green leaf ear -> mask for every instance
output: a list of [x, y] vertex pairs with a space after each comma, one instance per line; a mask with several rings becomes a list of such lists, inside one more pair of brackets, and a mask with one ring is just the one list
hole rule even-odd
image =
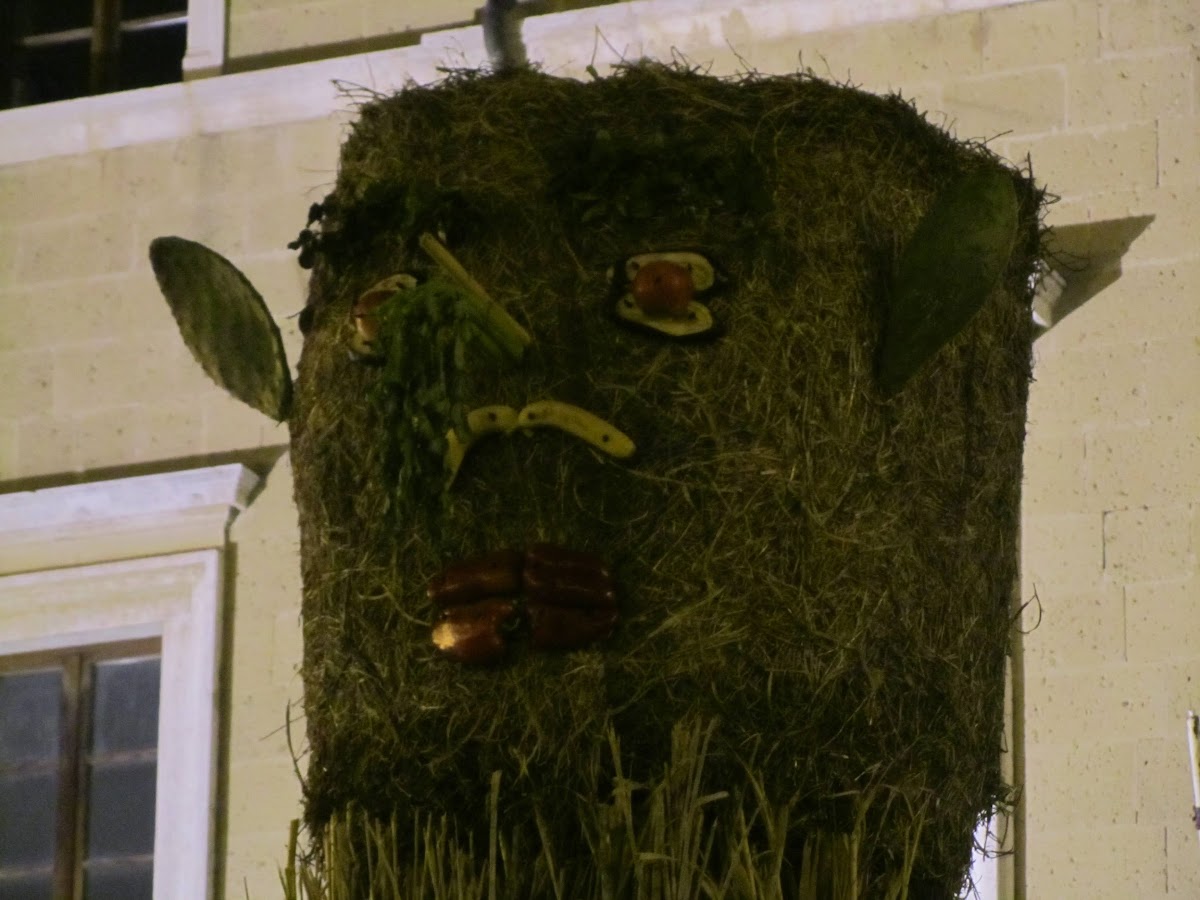
[[291, 406], [292, 384], [281, 335], [264, 302], [249, 280], [225, 257], [198, 243], [174, 236], [154, 238], [148, 252], [160, 288], [171, 309], [185, 343], [210, 378], [234, 396], [277, 421], [285, 421]]
[[1007, 172], [987, 169], [959, 176], [940, 191], [902, 253], [888, 308], [879, 357], [879, 386], [886, 395], [894, 394], [946, 343], [961, 331], [979, 310], [999, 280], [1009, 260], [1015, 242], [1018, 212], [1017, 199], [1011, 176]]

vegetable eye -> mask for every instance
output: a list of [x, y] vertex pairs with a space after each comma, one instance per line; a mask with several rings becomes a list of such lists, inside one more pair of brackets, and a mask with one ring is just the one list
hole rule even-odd
[[361, 359], [375, 361], [380, 359], [378, 343], [379, 335], [379, 316], [382, 305], [392, 299], [396, 293], [414, 288], [417, 283], [414, 277], [406, 272], [383, 279], [361, 295], [352, 310], [355, 327], [355, 332], [351, 339], [351, 348], [355, 355]]
[[675, 318], [687, 318], [689, 305], [694, 298], [695, 290], [690, 269], [677, 263], [665, 260], [656, 260], [639, 267], [631, 283], [631, 292], [636, 305], [649, 317], [669, 316]]
[[707, 306], [696, 299], [696, 295], [708, 292], [716, 282], [716, 271], [707, 258], [698, 253], [687, 251], [670, 251], [638, 254], [624, 259], [610, 269], [608, 274], [613, 293], [617, 296], [614, 310], [618, 321], [633, 327], [677, 339], [689, 339], [713, 336], [716, 332], [716, 324]]

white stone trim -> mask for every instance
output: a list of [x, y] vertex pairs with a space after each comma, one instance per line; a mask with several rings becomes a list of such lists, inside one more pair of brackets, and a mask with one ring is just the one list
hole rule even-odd
[[204, 551], [67, 569], [0, 576], [0, 656], [150, 637], [161, 638], [161, 668], [153, 890], [154, 900], [210, 900], [212, 889], [218, 668], [223, 574], [220, 550]]
[[0, 495], [0, 574], [37, 570], [225, 546], [228, 524], [244, 506], [260, 478], [240, 463], [212, 467]]
[[188, 0], [186, 50], [182, 61], [183, 79], [187, 81], [197, 78], [209, 77], [222, 74], [225, 62], [227, 42], [226, 38], [227, 8], [226, 0]]
[[[345, 113], [352, 104], [333, 85], [338, 80], [383, 91], [397, 90], [410, 80], [424, 84], [440, 77], [440, 65], [483, 66], [487, 59], [479, 26], [426, 33], [418, 46], [84, 98], [0, 112], [0, 166], [63, 155], [80, 154], [127, 145], [327, 117]], [[677, 45], [698, 62], [710, 51], [726, 52], [723, 19], [737, 15], [753, 41], [778, 41], [819, 31], [1032, 2], [1038, 0], [767, 0], [638, 0], [525, 19], [522, 31], [530, 59], [542, 61], [555, 74], [581, 77], [589, 61], [602, 68], [621, 59], [664, 54]], [[225, 8], [222, 2], [191, 0], [187, 71], [188, 79], [220, 71], [224, 55]]]
[[[780, 41], [813, 33], [1033, 2], [1037, 0], [804, 0], [640, 0], [524, 19], [521, 32], [531, 60], [542, 62], [551, 72], [565, 65], [569, 74], [584, 77], [587, 62], [604, 71], [607, 66], [643, 57], [668, 58], [675, 47], [700, 64], [707, 52], [728, 50], [725, 24], [735, 17], [747, 45]], [[438, 31], [423, 37], [422, 47], [428, 51], [440, 46], [444, 59], [464, 58], [466, 66], [483, 66], [487, 61], [480, 28]]]

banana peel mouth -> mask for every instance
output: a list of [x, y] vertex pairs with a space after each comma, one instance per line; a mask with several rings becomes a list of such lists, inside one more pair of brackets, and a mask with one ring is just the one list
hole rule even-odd
[[536, 428], [547, 427], [558, 428], [586, 442], [597, 449], [615, 458], [624, 459], [631, 457], [636, 452], [636, 446], [631, 438], [606, 420], [580, 407], [554, 400], [544, 400], [528, 404], [518, 414], [518, 427], [526, 431]]
[[634, 455], [637, 447], [631, 438], [606, 420], [578, 406], [555, 400], [540, 400], [528, 404], [519, 411], [507, 405], [487, 405], [471, 410], [466, 416], [467, 429], [464, 435], [452, 427], [447, 433], [444, 457], [448, 488], [453, 483], [468, 453], [480, 440], [495, 435], [507, 435], [517, 430], [527, 434], [538, 428], [557, 428], [581, 440], [598, 450], [616, 459], [626, 459]]

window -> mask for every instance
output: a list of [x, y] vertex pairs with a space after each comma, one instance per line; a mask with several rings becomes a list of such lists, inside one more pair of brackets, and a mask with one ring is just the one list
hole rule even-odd
[[[259, 480], [252, 472], [237, 464], [0, 496], [0, 900], [80, 896], [44, 883], [49, 868], [57, 879], [93, 888], [90, 899], [211, 900], [213, 889], [218, 707], [227, 528]], [[84, 804], [62, 813], [60, 781], [74, 778], [80, 788], [69, 792]], [[41, 808], [43, 819], [10, 820], [5, 808]], [[74, 763], [53, 753], [73, 726]], [[55, 833], [55, 863], [47, 863], [46, 829]], [[65, 840], [74, 847], [70, 862], [57, 862]], [[13, 717], [28, 724], [6, 729]]]
[[7, 900], [96, 897], [150, 898], [152, 892], [160, 677], [161, 667], [156, 640], [0, 659], [0, 898]]
[[187, 40], [188, 0], [5, 0], [0, 6], [0, 75], [4, 76], [0, 108], [23, 106], [180, 81]]
[[[88, 695], [96, 724], [136, 696], [141, 706], [148, 704], [156, 680], [160, 702], [155, 716], [134, 717], [84, 735], [79, 749], [89, 757], [58, 771], [67, 780], [89, 769], [96, 789], [91, 809], [76, 809], [74, 834], [58, 838], [56, 850], [69, 840], [80, 850], [69, 863], [55, 863], [56, 878], [70, 865], [72, 879], [81, 878], [98, 889], [87, 897], [171, 900], [208, 900], [211, 882], [217, 721], [217, 660], [222, 576], [219, 550], [212, 550], [0, 577], [0, 661], [5, 684], [0, 702], [27, 702], [7, 695], [32, 693], [49, 705], [56, 684], [62, 685], [61, 719], [68, 718], [74, 703], [78, 718], [86, 719]], [[16, 892], [16, 881], [29, 888], [46, 867], [44, 846], [23, 846], [11, 866], [0, 849], [0, 871], [14, 879], [0, 882], [0, 899], [70, 898], [72, 893]], [[19, 793], [50, 792], [46, 747], [53, 734], [72, 725], [60, 719], [57, 729], [43, 729], [29, 740], [41, 740], [40, 752], [20, 751], [21, 760], [3, 768]], [[6, 845], [11, 827], [33, 844], [31, 822], [8, 823], [8, 812], [0, 808], [0, 844]], [[121, 879], [144, 879], [149, 874], [153, 892], [139, 893]], [[144, 642], [126, 653], [107, 645]], [[116, 812], [102, 812], [113, 797], [120, 798]], [[152, 729], [158, 733], [152, 757], [147, 735]], [[147, 651], [145, 641], [159, 648], [157, 657]], [[35, 660], [33, 665], [22, 666], [19, 656]], [[143, 811], [125, 819], [136, 804]], [[69, 697], [74, 684], [78, 699]]]

